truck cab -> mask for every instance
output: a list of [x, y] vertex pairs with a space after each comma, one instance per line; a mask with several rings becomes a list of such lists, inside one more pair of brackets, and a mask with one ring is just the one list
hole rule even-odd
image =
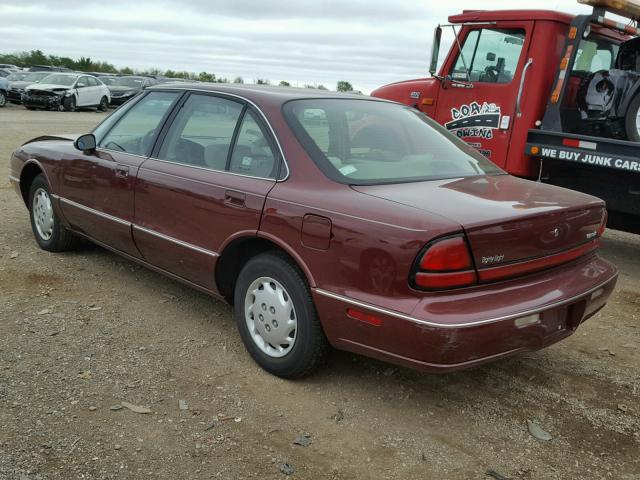
[[[546, 181], [603, 197], [614, 210], [623, 210], [624, 216], [631, 216], [631, 228], [621, 224], [615, 227], [633, 231], [640, 230], [640, 158], [638, 142], [598, 138], [598, 149], [605, 149], [607, 154], [624, 158], [630, 151], [621, 149], [614, 143], [621, 142], [624, 148], [632, 148], [639, 167], [637, 172], [625, 172], [626, 178], [620, 181], [621, 172], [607, 172], [620, 187], [610, 199], [602, 186], [592, 185], [604, 173], [592, 169], [588, 162], [561, 163], [560, 169], [550, 168], [561, 159], [542, 156], [544, 146], [560, 147], [568, 137], [573, 149], [593, 142], [592, 136], [599, 131], [585, 130], [585, 118], [580, 112], [585, 80], [600, 72], [614, 68], [620, 45], [638, 33], [636, 28], [615, 23], [605, 17], [605, 8], [595, 8], [592, 15], [576, 16], [553, 11], [534, 10], [468, 11], [449, 17], [449, 24], [437, 27], [434, 37], [430, 72], [432, 77], [394, 83], [375, 90], [371, 96], [389, 99], [415, 107], [444, 126], [452, 133], [476, 148], [500, 167], [516, 176]], [[450, 28], [454, 38], [450, 49], [438, 71], [437, 67], [442, 31]]]

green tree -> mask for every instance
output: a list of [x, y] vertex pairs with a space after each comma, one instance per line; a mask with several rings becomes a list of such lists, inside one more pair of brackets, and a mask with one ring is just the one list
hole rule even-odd
[[216, 78], [215, 74], [206, 72], [205, 73], [204, 71], [199, 74], [197, 79], [200, 81], [205, 82], [216, 82]]
[[337, 85], [336, 90], [340, 92], [348, 92], [353, 91], [353, 87], [351, 83], [347, 81], [342, 80], [337, 82]]
[[290, 87], [291, 85], [288, 81], [284, 81], [284, 80], [279, 82], [279, 86]]
[[316, 88], [320, 90], [328, 90], [326, 86], [325, 88], [325, 86], [321, 84], [316, 87]]
[[244, 84], [244, 81], [242, 77], [238, 76], [239, 77], [234, 78], [233, 83], [238, 84]]
[[263, 79], [259, 78], [254, 82], [258, 85], [270, 85], [270, 81], [267, 79]]

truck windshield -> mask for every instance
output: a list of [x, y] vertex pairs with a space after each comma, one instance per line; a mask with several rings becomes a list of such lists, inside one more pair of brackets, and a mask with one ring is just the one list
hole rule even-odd
[[419, 181], [505, 173], [492, 162], [422, 113], [410, 107], [386, 102], [352, 99], [312, 99], [290, 101], [284, 105], [284, 113], [289, 125], [302, 145], [318, 166], [328, 177], [341, 183], [362, 185]]

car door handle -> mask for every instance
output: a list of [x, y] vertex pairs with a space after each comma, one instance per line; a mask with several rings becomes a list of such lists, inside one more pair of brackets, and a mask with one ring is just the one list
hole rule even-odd
[[124, 165], [116, 165], [116, 171], [115, 173], [116, 177], [121, 178], [127, 178], [129, 174], [129, 167]]
[[230, 206], [239, 208], [243, 208], [247, 205], [245, 203], [246, 199], [246, 195], [243, 193], [234, 191], [227, 190], [225, 193], [225, 197], [224, 204]]

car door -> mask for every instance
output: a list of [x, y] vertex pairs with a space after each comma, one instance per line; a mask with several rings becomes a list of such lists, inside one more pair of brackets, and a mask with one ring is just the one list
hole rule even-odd
[[266, 196], [275, 184], [280, 163], [272, 138], [267, 134], [259, 114], [243, 102], [233, 98], [202, 93], [190, 93], [165, 130], [151, 158], [141, 166], [136, 187], [134, 239], [145, 259], [154, 265], [203, 287], [215, 290], [214, 267], [221, 248], [226, 241], [238, 235], [253, 235], [257, 233]]
[[75, 86], [77, 94], [77, 105], [78, 107], [90, 105], [90, 101], [91, 95], [89, 84], [87, 76], [80, 76], [77, 80]]
[[88, 105], [98, 105], [100, 102], [102, 96], [100, 88], [98, 82], [94, 77], [88, 76], [87, 78], [88, 86], [87, 90], [89, 94], [88, 95]]
[[443, 71], [449, 76], [439, 94], [436, 113], [436, 120], [457, 136], [476, 148], [500, 167], [506, 167], [508, 149], [516, 113], [515, 108], [522, 71], [527, 60], [526, 56], [533, 27], [533, 21], [502, 22], [500, 28], [488, 26], [466, 26], [462, 31], [462, 51], [445, 65]]
[[61, 203], [63, 214], [74, 229], [113, 248], [133, 256], [141, 256], [132, 239], [131, 229], [134, 213], [134, 188], [139, 167], [151, 151], [153, 144], [162, 125], [181, 93], [177, 92], [150, 92], [137, 102], [110, 117], [94, 131], [98, 147], [93, 152], [82, 152], [75, 150], [62, 158]]

